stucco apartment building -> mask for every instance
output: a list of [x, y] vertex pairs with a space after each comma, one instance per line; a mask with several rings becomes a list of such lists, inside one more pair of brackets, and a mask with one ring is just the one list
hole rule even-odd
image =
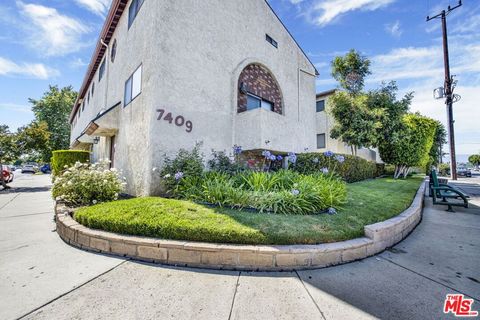
[[93, 161], [108, 157], [127, 179], [129, 193], [137, 195], [156, 194], [159, 188], [159, 177], [152, 172], [152, 168], [161, 166], [165, 155], [175, 154], [181, 147], [190, 149], [198, 142], [203, 142], [202, 152], [208, 156], [212, 149], [230, 151], [233, 145], [242, 146], [243, 150], [269, 150], [280, 153], [312, 151], [316, 149], [315, 88], [316, 69], [265, 0], [222, 1], [218, 0], [193, 1], [189, 0], [113, 0], [70, 118], [71, 126], [71, 148], [91, 150]]
[[[330, 132], [334, 125], [334, 118], [328, 113], [329, 99], [337, 90], [333, 89], [316, 94], [316, 115], [317, 143], [316, 147], [319, 152], [323, 152], [329, 150], [337, 153], [348, 154], [352, 154], [351, 146], [340, 140], [331, 138], [330, 136]], [[377, 149], [361, 148], [357, 150], [357, 156], [361, 157], [365, 159], [379, 163], [382, 163]]]

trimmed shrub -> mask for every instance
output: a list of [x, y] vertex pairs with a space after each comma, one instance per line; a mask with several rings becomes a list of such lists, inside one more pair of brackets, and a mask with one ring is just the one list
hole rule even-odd
[[53, 155], [51, 161], [51, 166], [52, 172], [54, 176], [60, 175], [66, 168], [73, 166], [76, 162], [85, 163], [89, 162], [90, 158], [90, 152], [81, 150], [57, 150], [53, 151]]
[[117, 200], [119, 195], [123, 188], [123, 184], [116, 169], [108, 169], [109, 161], [92, 164], [82, 163], [78, 162], [73, 166], [64, 171], [61, 175], [56, 177], [52, 190], [52, 195], [55, 200], [62, 201], [71, 206], [82, 206]]
[[297, 155], [297, 160], [291, 167], [293, 170], [303, 174], [312, 174], [324, 171], [325, 167], [329, 172], [333, 172], [349, 183], [374, 178], [380, 175], [375, 162], [366, 160], [357, 156], [338, 154], [336, 155], [331, 152], [326, 152], [324, 153], [304, 153]]

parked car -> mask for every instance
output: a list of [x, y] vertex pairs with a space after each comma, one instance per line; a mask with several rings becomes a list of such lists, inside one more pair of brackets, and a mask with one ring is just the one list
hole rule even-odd
[[6, 182], [7, 183], [13, 182], [14, 176], [14, 174], [10, 166], [6, 165], [2, 165], [1, 175], [2, 174], [4, 178], [4, 179]]
[[26, 172], [32, 173], [36, 173], [38, 169], [33, 165], [31, 164], [27, 164], [23, 166], [21, 170], [22, 173], [28, 173]]
[[459, 176], [472, 177], [472, 174], [470, 169], [462, 167], [463, 168], [458, 168], [457, 171], [457, 175]]
[[50, 164], [45, 164], [40, 167], [40, 171], [45, 174], [51, 173], [51, 169]]

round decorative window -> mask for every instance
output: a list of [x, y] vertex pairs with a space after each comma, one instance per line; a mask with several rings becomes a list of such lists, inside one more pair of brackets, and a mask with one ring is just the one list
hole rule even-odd
[[116, 54], [117, 44], [117, 43], [116, 39], [115, 39], [112, 46], [111, 53], [111, 61], [114, 62]]

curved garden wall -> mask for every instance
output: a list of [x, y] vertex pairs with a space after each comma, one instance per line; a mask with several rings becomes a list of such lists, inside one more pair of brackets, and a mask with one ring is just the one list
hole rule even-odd
[[127, 257], [134, 259], [164, 264], [219, 269], [254, 270], [263, 270], [267, 271], [318, 268], [345, 263], [365, 258], [380, 252], [404, 239], [416, 226], [421, 221], [425, 188], [425, 183], [422, 183], [410, 207], [397, 216], [382, 222], [365, 226], [365, 237], [339, 242], [314, 245], [298, 245], [278, 246], [217, 244], [183, 241], [174, 241], [143, 237], [129, 236], [90, 229], [76, 222], [72, 217], [69, 209], [61, 205], [56, 206], [56, 216], [57, 232], [65, 242], [82, 249]]

